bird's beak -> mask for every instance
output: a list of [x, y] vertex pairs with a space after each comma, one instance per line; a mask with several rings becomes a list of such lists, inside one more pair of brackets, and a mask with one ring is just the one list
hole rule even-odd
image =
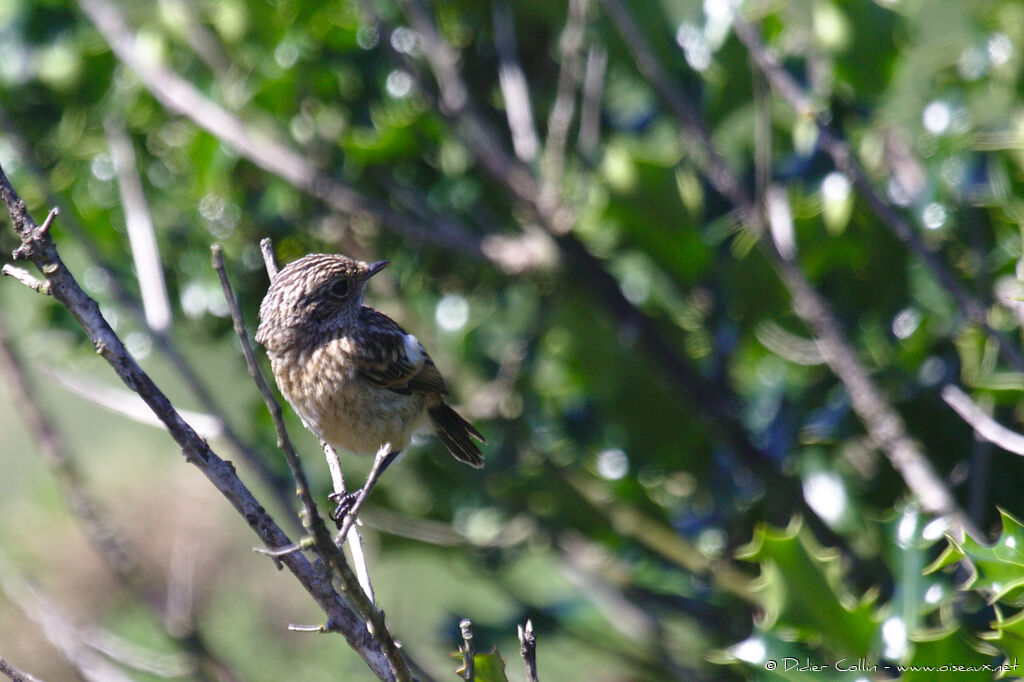
[[389, 265], [390, 265], [390, 261], [386, 260], [382, 260], [373, 263], [368, 266], [368, 270], [366, 275], [364, 281], [368, 279], [379, 272]]

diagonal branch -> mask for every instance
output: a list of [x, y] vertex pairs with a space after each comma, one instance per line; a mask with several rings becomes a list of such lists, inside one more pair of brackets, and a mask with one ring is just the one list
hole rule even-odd
[[43, 682], [30, 674], [16, 668], [0, 656], [0, 673], [5, 675], [13, 682]]
[[134, 148], [122, 121], [110, 115], [104, 123], [118, 181], [127, 232], [147, 325], [156, 332], [166, 332], [171, 323], [171, 310], [153, 221], [144, 193], [136, 162]]
[[1002, 425], [988, 414], [957, 386], [950, 383], [941, 390], [941, 398], [983, 439], [1011, 453], [1024, 456], [1024, 436]]
[[[112, 367], [122, 381], [143, 398], [165, 426], [168, 432], [179, 445], [186, 460], [196, 466], [226, 498], [268, 547], [277, 548], [293, 545], [290, 540], [238, 477], [233, 466], [216, 455], [205, 441], [184, 421], [166, 396], [128, 353], [121, 341], [102, 315], [96, 302], [83, 291], [60, 257], [55, 244], [46, 230], [36, 225], [23, 202], [11, 185], [5, 173], [0, 167], [0, 198], [6, 206], [22, 245], [14, 253], [14, 258], [30, 260], [46, 277], [55, 298], [64, 305], [81, 326], [98, 352]], [[289, 552], [280, 559], [329, 618], [324, 628], [341, 633], [377, 676], [384, 680], [397, 679], [379, 642], [368, 632], [365, 624], [335, 591], [328, 577], [299, 552]]]
[[[293, 499], [288, 491], [289, 485], [285, 478], [272, 471], [261, 456], [241, 439], [224, 416], [224, 412], [196, 371], [182, 354], [168, 333], [151, 329], [154, 345], [170, 362], [205, 412], [214, 415], [218, 422], [218, 433], [224, 437], [239, 456], [250, 465], [265, 483], [282, 510], [293, 512], [295, 508]], [[82, 246], [94, 265], [103, 272], [113, 298], [143, 326], [147, 324], [144, 311], [135, 297], [129, 293], [119, 278], [104, 261], [99, 249], [87, 231], [74, 219], [74, 212], [61, 210], [62, 224]], [[56, 197], [44, 172], [38, 167], [33, 149], [16, 130], [13, 121], [0, 106], [0, 124], [6, 131], [8, 140], [14, 145], [20, 160], [44, 188], [46, 201], [53, 206], [60, 206], [61, 202]], [[4, 265], [4, 273], [14, 266]], [[294, 520], [294, 515], [289, 515], [289, 520]]]

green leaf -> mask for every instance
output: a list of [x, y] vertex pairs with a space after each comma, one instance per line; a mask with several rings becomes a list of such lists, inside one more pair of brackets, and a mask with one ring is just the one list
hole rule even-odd
[[[919, 633], [912, 638], [914, 642], [913, 653], [907, 665], [910, 669], [902, 672], [901, 679], [905, 682], [916, 680], [933, 680], [942, 667], [952, 665], [981, 668], [980, 672], [989, 672], [983, 670], [984, 666], [991, 664], [994, 651], [983, 643], [971, 638], [959, 626], [923, 633]], [[918, 666], [932, 668], [932, 670], [913, 670]]]
[[755, 584], [755, 592], [759, 593], [764, 609], [759, 625], [768, 631], [778, 627], [792, 628], [802, 640], [812, 642], [819, 639], [837, 657], [859, 657], [868, 655], [877, 625], [873, 617], [872, 597], [858, 600], [842, 584], [839, 552], [820, 547], [802, 526], [802, 520], [796, 519], [783, 531], [762, 526], [756, 528], [753, 541], [740, 550], [739, 557], [760, 563], [761, 577]]
[[1003, 530], [996, 542], [990, 546], [982, 545], [967, 535], [961, 543], [947, 537], [950, 547], [925, 570], [930, 572], [964, 559], [972, 573], [962, 587], [982, 592], [991, 604], [1000, 601], [1019, 602], [1024, 595], [1024, 525], [1004, 510], [1000, 510]]

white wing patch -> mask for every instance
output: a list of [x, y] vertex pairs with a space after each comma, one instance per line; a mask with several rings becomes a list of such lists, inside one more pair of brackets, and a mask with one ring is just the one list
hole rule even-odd
[[425, 362], [425, 352], [422, 346], [414, 335], [410, 334], [406, 334], [404, 338], [406, 357], [407, 362], [418, 371], [422, 368]]

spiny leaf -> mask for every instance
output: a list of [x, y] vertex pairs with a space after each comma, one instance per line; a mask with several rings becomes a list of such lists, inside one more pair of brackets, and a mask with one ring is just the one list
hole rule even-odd
[[1024, 595], [1024, 525], [1004, 510], [1000, 510], [1003, 530], [996, 542], [986, 547], [967, 535], [961, 543], [947, 537], [950, 546], [925, 571], [933, 571], [963, 560], [973, 573], [962, 587], [985, 593], [990, 603], [1004, 601], [1017, 604]]
[[1013, 674], [1015, 678], [1020, 670], [1016, 667], [1018, 661], [1024, 661], [1024, 611], [1020, 611], [1009, 617], [1004, 617], [1001, 609], [996, 608], [997, 619], [991, 625], [993, 631], [981, 634], [982, 638], [996, 646], [1006, 657], [1004, 664], [1005, 670], [1001, 670], [998, 678]]
[[767, 630], [780, 626], [793, 628], [801, 639], [809, 642], [819, 638], [834, 655], [859, 657], [868, 655], [877, 625], [872, 616], [872, 598], [858, 601], [842, 584], [839, 553], [820, 547], [803, 527], [800, 519], [794, 519], [786, 529], [782, 530], [759, 526], [749, 544], [740, 550], [740, 558], [760, 563], [761, 575], [755, 586], [764, 607], [764, 614], [759, 625]]

